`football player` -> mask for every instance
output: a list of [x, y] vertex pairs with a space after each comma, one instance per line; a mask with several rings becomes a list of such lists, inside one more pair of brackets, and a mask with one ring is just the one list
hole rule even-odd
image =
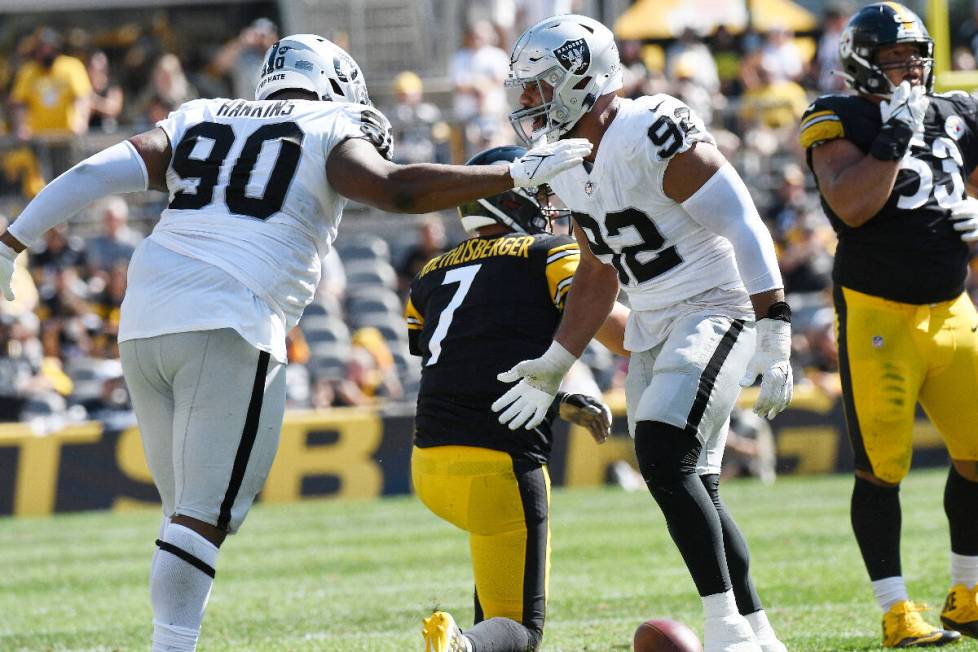
[[[581, 394], [558, 394], [547, 415], [532, 432], [514, 432], [499, 423], [489, 407], [504, 387], [495, 376], [520, 360], [544, 352], [558, 324], [580, 255], [577, 244], [569, 237], [549, 234], [552, 216], [546, 189], [516, 189], [460, 206], [461, 225], [473, 237], [427, 263], [413, 280], [405, 312], [412, 354], [422, 356], [422, 375], [417, 407], [412, 472], [415, 493], [432, 512], [469, 533], [475, 588], [475, 626], [462, 634], [449, 612], [437, 611], [422, 623], [427, 652], [526, 652], [538, 649], [543, 633], [549, 573], [549, 478], [547, 464], [551, 449], [551, 420], [556, 414], [587, 427], [598, 444], [605, 440], [610, 430], [610, 411], [600, 400]], [[627, 309], [619, 305], [597, 336], [610, 348], [623, 354], [622, 343]], [[469, 161], [470, 166], [509, 164], [525, 154], [525, 148], [509, 146], [486, 150]]]
[[630, 100], [616, 96], [622, 82], [621, 65], [612, 33], [603, 25], [586, 17], [567, 15], [546, 19], [524, 33], [512, 51], [509, 83], [521, 89], [520, 106], [510, 117], [524, 143], [582, 137], [595, 145], [584, 166], [556, 175], [550, 186], [572, 211], [581, 259], [559, 329], [549, 349], [540, 357], [523, 361], [498, 377], [505, 382], [518, 382], [492, 406], [509, 428], [536, 427], [547, 412], [561, 380], [605, 318], [620, 288], [625, 291], [631, 310], [623, 344], [631, 353], [626, 386], [627, 409], [639, 467], [691, 574], [703, 604], [705, 651], [785, 650], [768, 622], [749, 575], [747, 543], [718, 496], [718, 478], [729, 418], [741, 386], [763, 376], [755, 411], [771, 418], [787, 406], [791, 396], [790, 315], [772, 241], [741, 178], [719, 152], [701, 120], [676, 98], [662, 94]]
[[103, 195], [153, 188], [169, 192], [169, 202], [153, 232], [133, 254], [119, 331], [121, 358], [140, 428], [148, 465], [161, 496], [164, 514], [151, 569], [151, 594], [154, 620], [153, 651], [194, 650], [222, 541], [239, 528], [268, 473], [277, 445], [285, 403], [285, 336], [311, 300], [320, 276], [321, 258], [330, 248], [348, 198], [392, 212], [425, 212], [443, 209], [518, 186], [535, 186], [563, 168], [577, 164], [591, 147], [583, 144], [537, 150], [513, 161], [508, 168], [391, 164], [390, 124], [370, 104], [363, 77], [353, 58], [332, 43], [315, 35], [294, 35], [278, 41], [268, 51], [253, 100], [210, 99], [187, 102], [151, 130], [109, 148], [81, 162], [47, 186], [0, 237], [0, 288], [7, 299], [13, 299], [10, 281], [16, 255], [48, 229]]
[[[801, 120], [800, 138], [820, 191], [823, 207], [839, 237], [833, 275], [840, 366], [845, 412], [856, 467], [851, 506], [852, 527], [882, 612], [885, 647], [923, 647], [954, 642], [961, 634], [978, 637], [978, 517], [978, 315], [964, 290], [971, 242], [978, 241], [978, 202], [965, 196], [966, 182], [978, 183], [978, 101], [963, 93], [934, 94], [933, 44], [922, 21], [902, 4], [887, 2], [866, 6], [852, 17], [840, 40], [841, 73], [855, 95], [827, 95], [813, 102]], [[918, 400], [940, 432], [952, 460], [943, 497], [951, 538], [951, 585], [941, 617], [945, 630], [928, 624], [908, 597], [901, 569], [899, 487], [911, 464], [913, 423]]]

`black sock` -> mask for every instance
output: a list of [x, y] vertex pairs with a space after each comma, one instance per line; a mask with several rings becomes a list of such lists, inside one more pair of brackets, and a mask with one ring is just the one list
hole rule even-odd
[[944, 496], [944, 509], [948, 519], [950, 532], [951, 550], [956, 554], [970, 556], [978, 556], [978, 483], [972, 482], [961, 476], [953, 466], [950, 467], [946, 484]]
[[733, 518], [719, 497], [719, 474], [701, 475], [701, 480], [717, 510], [721, 523], [725, 554], [731, 583], [739, 611], [744, 616], [758, 611], [763, 608], [749, 572], [749, 551], [747, 542]]
[[883, 487], [856, 476], [851, 502], [851, 521], [854, 533], [871, 580], [876, 581], [884, 578], [902, 575], [900, 558], [901, 512], [899, 497], [899, 487]]
[[509, 618], [495, 617], [481, 622], [463, 633], [472, 642], [473, 652], [534, 652], [539, 646], [542, 639], [542, 633], [531, 629]]
[[695, 436], [677, 427], [659, 422], [643, 421], [637, 423], [635, 441], [636, 456], [645, 481], [664, 515], [669, 531], [685, 562], [700, 596], [722, 593], [731, 588], [724, 550], [721, 522], [717, 510], [695, 471], [701, 445]]

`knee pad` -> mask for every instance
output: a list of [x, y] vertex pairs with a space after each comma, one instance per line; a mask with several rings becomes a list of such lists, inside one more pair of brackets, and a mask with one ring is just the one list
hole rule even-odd
[[636, 425], [635, 444], [636, 457], [643, 477], [651, 489], [679, 484], [690, 476], [695, 474], [702, 445], [694, 434], [688, 433], [682, 429], [662, 422], [642, 421]]

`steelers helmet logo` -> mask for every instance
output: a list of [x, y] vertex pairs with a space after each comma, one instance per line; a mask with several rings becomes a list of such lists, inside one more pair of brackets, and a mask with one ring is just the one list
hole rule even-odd
[[841, 36], [839, 42], [839, 53], [841, 58], [845, 58], [851, 56], [853, 52], [853, 36], [852, 27], [846, 29]]
[[964, 121], [958, 115], [952, 115], [947, 118], [945, 122], [944, 129], [947, 135], [957, 142], [964, 134], [965, 128]]
[[585, 40], [583, 38], [572, 41], [567, 41], [553, 51], [560, 65], [573, 75], [583, 75], [588, 69], [590, 65], [590, 50]]

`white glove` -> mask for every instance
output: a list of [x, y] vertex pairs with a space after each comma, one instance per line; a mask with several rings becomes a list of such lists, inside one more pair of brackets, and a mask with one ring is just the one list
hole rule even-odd
[[6, 300], [12, 301], [16, 298], [11, 285], [11, 281], [15, 268], [15, 260], [18, 253], [4, 243], [0, 242], [0, 290]]
[[963, 201], [951, 208], [950, 218], [954, 229], [959, 232], [960, 239], [967, 243], [978, 242], [978, 199], [967, 197]]
[[612, 416], [610, 408], [600, 399], [584, 394], [565, 394], [561, 396], [559, 408], [559, 417], [565, 421], [584, 427], [589, 431], [596, 443], [601, 444], [605, 442], [610, 434]]
[[548, 182], [560, 173], [582, 163], [583, 159], [590, 154], [592, 147], [591, 143], [586, 139], [580, 138], [572, 138], [538, 146], [531, 149], [521, 157], [509, 164], [509, 171], [515, 187], [535, 187]]
[[894, 90], [889, 101], [883, 100], [880, 104], [881, 122], [886, 123], [892, 120], [902, 122], [915, 132], [923, 133], [924, 119], [930, 100], [922, 85], [911, 86], [910, 82], [905, 80]]
[[777, 319], [764, 318], [756, 322], [756, 340], [755, 351], [748, 365], [747, 372], [740, 382], [741, 387], [751, 386], [758, 375], [762, 376], [760, 391], [754, 407], [754, 412], [759, 415], [771, 419], [786, 408], [791, 400], [793, 387], [792, 370], [789, 362], [791, 347], [791, 328], [790, 323]]
[[557, 342], [553, 342], [546, 352], [539, 358], [522, 361], [508, 371], [498, 374], [497, 379], [505, 383], [520, 381], [492, 404], [491, 409], [498, 413], [502, 411], [498, 418], [499, 422], [515, 430], [522, 426], [529, 430], [534, 428], [543, 421], [557, 393], [560, 384], [564, 376], [577, 359]]

